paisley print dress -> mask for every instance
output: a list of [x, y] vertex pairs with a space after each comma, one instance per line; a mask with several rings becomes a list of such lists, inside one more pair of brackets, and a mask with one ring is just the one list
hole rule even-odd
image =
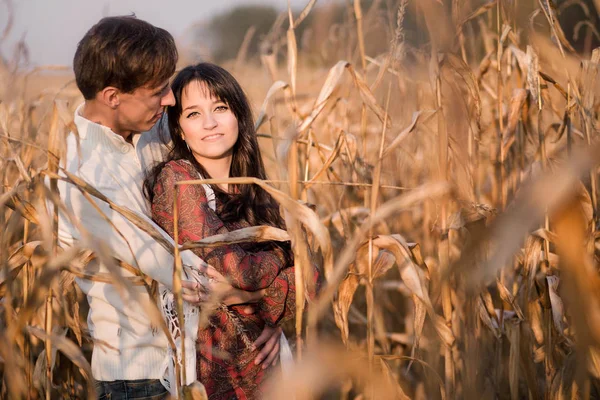
[[[262, 365], [253, 365], [259, 350], [248, 346], [257, 339], [265, 326], [276, 326], [295, 316], [295, 279], [291, 252], [279, 244], [268, 242], [263, 244], [247, 243], [228, 245], [218, 247], [195, 249], [195, 253], [229, 279], [233, 286], [246, 291], [266, 290], [266, 294], [257, 305], [257, 312], [249, 316], [242, 312], [243, 306], [224, 307], [216, 311], [210, 319], [208, 326], [199, 328], [198, 340], [197, 367], [198, 378], [205, 386], [210, 399], [255, 399], [261, 397], [261, 385], [270, 371], [262, 369]], [[222, 205], [217, 198], [216, 211], [210, 208], [205, 190], [201, 185], [180, 185], [178, 190], [177, 203], [179, 212], [178, 229], [180, 244], [250, 226], [244, 219], [225, 223], [218, 217]], [[159, 175], [155, 184], [152, 211], [153, 220], [172, 236], [174, 232], [173, 208], [175, 192], [175, 182], [197, 179], [198, 175], [192, 164], [184, 160], [178, 160], [167, 163]], [[319, 275], [315, 269], [315, 283]]]

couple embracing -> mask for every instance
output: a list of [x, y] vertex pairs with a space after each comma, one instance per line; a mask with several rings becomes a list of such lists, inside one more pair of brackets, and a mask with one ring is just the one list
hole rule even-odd
[[[205, 178], [255, 177], [266, 179], [248, 99], [234, 77], [218, 65], [203, 63], [182, 69], [171, 82], [178, 56], [173, 38], [168, 32], [132, 16], [104, 18], [90, 29], [78, 45], [74, 60], [75, 80], [86, 101], [75, 112], [76, 131], [68, 135], [65, 169], [94, 187], [117, 205], [123, 206], [156, 228], [164, 238], [172, 243], [177, 222], [178, 244], [251, 226], [264, 225], [285, 228], [278, 205], [268, 193], [256, 185], [181, 185], [175, 190], [176, 182]], [[293, 254], [288, 242], [234, 244], [183, 251], [181, 255], [185, 273], [182, 279], [186, 333], [184, 362], [188, 367], [185, 385], [197, 380], [204, 384], [210, 399], [255, 399], [261, 397], [264, 382], [277, 365], [281, 343], [286, 343], [280, 325], [295, 314], [295, 283]], [[89, 303], [88, 325], [95, 345], [92, 355], [92, 370], [100, 398], [120, 399], [163, 398], [174, 392], [173, 367], [178, 355], [170, 354], [167, 335], [154, 325], [138, 301], [109, 283], [76, 279]], [[153, 301], [163, 310], [168, 325], [177, 324], [173, 312], [173, 274], [174, 256], [145, 231], [102, 201], [89, 199], [73, 185], [60, 181], [60, 197], [77, 221], [59, 214], [59, 237], [64, 246], [74, 245], [82, 239], [81, 228], [109, 246], [113, 257], [135, 267], [158, 284], [160, 295], [154, 300], [145, 286], [134, 286], [135, 297]], [[225, 288], [223, 302], [211, 315], [207, 324], [198, 325], [199, 310], [216, 284]], [[157, 134], [159, 125], [165, 128], [168, 145]], [[106, 266], [99, 262], [89, 267], [106, 273]], [[175, 328], [172, 339], [180, 345]], [[180, 211], [175, 219], [174, 203]]]

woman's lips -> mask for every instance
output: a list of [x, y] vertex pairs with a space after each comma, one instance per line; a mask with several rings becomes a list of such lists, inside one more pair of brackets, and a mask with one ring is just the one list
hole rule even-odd
[[207, 137], [202, 138], [202, 141], [215, 141], [220, 139], [224, 135], [220, 133], [216, 134], [214, 134], [206, 136]]

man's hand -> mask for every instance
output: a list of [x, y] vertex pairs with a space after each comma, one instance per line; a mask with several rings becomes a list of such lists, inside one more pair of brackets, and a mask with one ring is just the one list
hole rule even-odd
[[[183, 300], [196, 305], [209, 300], [210, 295], [216, 294], [222, 303], [229, 306], [252, 303], [256, 303], [260, 301], [264, 295], [264, 290], [250, 292], [235, 288], [223, 280], [214, 278], [204, 284], [193, 281], [182, 281], [182, 296]], [[249, 310], [250, 311], [246, 312], [250, 314], [254, 312]]]
[[280, 338], [283, 330], [279, 327], [271, 327], [265, 326], [261, 334], [253, 344], [256, 348], [263, 347], [255, 359], [255, 365], [263, 363], [262, 369], [265, 369], [272, 365], [276, 364], [279, 358], [280, 348]]
[[182, 280], [181, 284], [182, 286], [182, 298], [183, 300], [192, 304], [197, 305], [204, 301], [208, 298], [208, 292], [204, 291], [202, 286], [199, 282]]

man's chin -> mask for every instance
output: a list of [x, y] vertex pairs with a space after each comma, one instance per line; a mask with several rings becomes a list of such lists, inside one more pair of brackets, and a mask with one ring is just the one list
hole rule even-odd
[[143, 125], [144, 126], [140, 125], [137, 130], [138, 133], [141, 133], [149, 131], [156, 125], [158, 121], [149, 121], [149, 122]]

